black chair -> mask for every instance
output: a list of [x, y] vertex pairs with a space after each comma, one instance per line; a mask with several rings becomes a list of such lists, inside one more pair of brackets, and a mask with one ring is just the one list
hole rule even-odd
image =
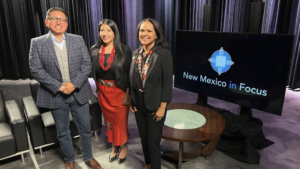
[[29, 152], [29, 148], [27, 135], [25, 121], [19, 108], [15, 100], [5, 101], [3, 96], [2, 89], [0, 89], [0, 160], [2, 160], [19, 155], [21, 155], [22, 161], [24, 161], [24, 153], [25, 153]]
[[[22, 100], [23, 107], [27, 123], [27, 127], [29, 132], [32, 145], [35, 150], [39, 149], [41, 156], [42, 154], [42, 148], [48, 146], [52, 145], [58, 142], [56, 129], [54, 120], [50, 110], [49, 109], [37, 107], [35, 103], [36, 103], [37, 93], [39, 83], [36, 81], [30, 82], [31, 95], [33, 96], [24, 97]], [[101, 130], [102, 126], [102, 111], [98, 102], [98, 99], [94, 96], [89, 100], [90, 110], [90, 116], [91, 128], [94, 133], [95, 131], [95, 137], [97, 137], [97, 132]], [[71, 137], [75, 138], [79, 137], [79, 133], [77, 128], [75, 124], [72, 120], [71, 111], [70, 113], [70, 127]]]

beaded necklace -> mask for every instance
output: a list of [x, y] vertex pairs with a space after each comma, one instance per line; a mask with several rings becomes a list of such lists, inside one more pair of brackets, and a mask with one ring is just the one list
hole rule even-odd
[[100, 56], [99, 59], [99, 63], [101, 68], [105, 71], [106, 71], [111, 67], [111, 63], [113, 62], [115, 54], [114, 51], [115, 53], [115, 47], [113, 47], [112, 51], [107, 61], [107, 65], [106, 67], [104, 66], [105, 56], [105, 48], [103, 45], [101, 48], [101, 53], [98, 55]]

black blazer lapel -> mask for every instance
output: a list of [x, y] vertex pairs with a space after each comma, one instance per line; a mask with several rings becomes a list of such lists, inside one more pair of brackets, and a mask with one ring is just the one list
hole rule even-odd
[[133, 77], [135, 65], [138, 55], [138, 53], [134, 53], [136, 54], [133, 54], [132, 61], [131, 63], [129, 75], [129, 79], [131, 79], [130, 81], [130, 85], [132, 88], [133, 84]]
[[57, 67], [60, 72], [60, 67], [58, 61], [54, 47], [53, 41], [52, 38], [50, 30], [45, 39], [45, 40], [47, 48], [50, 54], [54, 61], [56, 66], [57, 66]]
[[94, 48], [90, 53], [90, 54], [92, 58], [93, 73], [93, 77], [96, 84], [97, 82], [96, 73], [95, 69], [97, 65], [98, 61], [99, 52], [100, 48]]

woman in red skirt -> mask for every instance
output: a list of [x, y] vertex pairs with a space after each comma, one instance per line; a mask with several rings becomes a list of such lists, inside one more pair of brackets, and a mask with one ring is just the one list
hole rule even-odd
[[131, 51], [129, 47], [121, 43], [118, 28], [114, 21], [108, 19], [104, 19], [99, 24], [98, 30], [99, 32], [98, 42], [92, 46], [91, 51], [93, 65], [94, 77], [97, 87], [98, 98], [104, 117], [106, 129], [106, 134], [108, 138], [108, 142], [112, 142], [112, 151], [109, 157], [109, 161], [111, 162], [117, 159], [119, 164], [125, 161], [128, 149], [125, 144], [127, 141], [129, 136], [128, 131], [128, 118], [130, 97], [129, 92], [129, 70], [131, 62]]

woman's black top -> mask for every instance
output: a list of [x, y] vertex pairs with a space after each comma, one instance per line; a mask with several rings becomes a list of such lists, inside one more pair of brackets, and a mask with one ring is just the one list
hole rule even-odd
[[[126, 45], [122, 45], [122, 51], [125, 57], [125, 61], [123, 66], [123, 70], [122, 72], [118, 69], [117, 68], [114, 62], [116, 57], [120, 52], [116, 47], [115, 52], [115, 57], [113, 62], [112, 63], [110, 68], [106, 71], [105, 71], [100, 67], [99, 60], [99, 53], [100, 47], [96, 47], [91, 50], [92, 65], [93, 77], [96, 83], [98, 79], [111, 80], [116, 80], [116, 84], [120, 86], [123, 91], [126, 92], [126, 89], [130, 87], [129, 80], [129, 71], [132, 59], [132, 53], [130, 48]], [[105, 60], [104, 65], [106, 68], [107, 64], [107, 61], [110, 55], [111, 54], [105, 54]]]
[[[98, 64], [95, 66], [95, 70], [96, 76], [98, 79], [109, 80], [116, 80], [115, 73], [116, 67], [114, 63], [115, 59], [114, 57], [114, 61], [111, 63], [111, 67], [106, 71], [103, 70], [100, 66], [99, 59], [100, 55], [98, 53], [98, 57], [95, 58], [98, 60]], [[105, 54], [104, 68], [105, 67], [107, 66], [107, 61], [110, 56], [110, 54]]]

